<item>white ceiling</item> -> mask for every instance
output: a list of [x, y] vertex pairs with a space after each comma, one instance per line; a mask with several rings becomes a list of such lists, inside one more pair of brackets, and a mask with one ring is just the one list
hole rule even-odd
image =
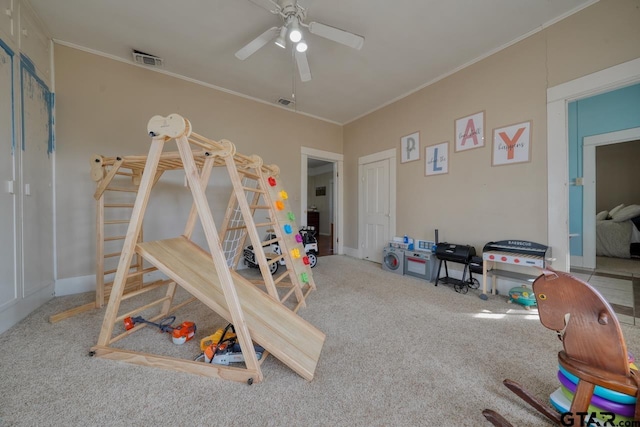
[[132, 48], [164, 58], [164, 71], [272, 104], [280, 97], [290, 98], [294, 90], [296, 95], [295, 109], [300, 112], [341, 124], [347, 123], [441, 78], [593, 3], [598, 0], [298, 0], [307, 7], [307, 22], [316, 21], [365, 36], [362, 50], [356, 50], [306, 32], [305, 37], [309, 46], [307, 53], [313, 79], [305, 84], [299, 80], [290, 49], [284, 50], [270, 43], [244, 61], [237, 60], [234, 53], [268, 28], [281, 25], [280, 19], [255, 3], [269, 4], [267, 0], [141, 0], [28, 0], [57, 42], [132, 61]]

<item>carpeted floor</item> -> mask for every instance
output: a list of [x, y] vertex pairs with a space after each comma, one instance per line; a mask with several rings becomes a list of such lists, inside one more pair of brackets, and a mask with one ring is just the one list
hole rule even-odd
[[[378, 264], [342, 256], [322, 257], [313, 271], [318, 290], [308, 297], [308, 306], [298, 313], [327, 334], [313, 382], [304, 380], [271, 355], [263, 364], [264, 382], [252, 385], [141, 366], [87, 356], [90, 347], [96, 343], [105, 309], [91, 311], [54, 324], [47, 323], [48, 316], [92, 300], [92, 293], [55, 298], [0, 336], [0, 426], [197, 426], [214, 425], [237, 426], [488, 426], [480, 411], [492, 407], [517, 426], [549, 425], [501, 384], [506, 377], [522, 383], [532, 394], [544, 400], [558, 387], [556, 354], [562, 347], [555, 334], [541, 325], [534, 310], [528, 311], [506, 302], [503, 296], [490, 296], [488, 302], [478, 298], [478, 290], [459, 295], [452, 288], [382, 271]], [[173, 345], [169, 336], [147, 327], [117, 344], [126, 348], [188, 358], [194, 358], [199, 352], [195, 339], [182, 346]], [[177, 311], [177, 321], [194, 320], [198, 326], [198, 341], [225, 323], [199, 302]], [[622, 324], [630, 351], [640, 352], [640, 328]]]

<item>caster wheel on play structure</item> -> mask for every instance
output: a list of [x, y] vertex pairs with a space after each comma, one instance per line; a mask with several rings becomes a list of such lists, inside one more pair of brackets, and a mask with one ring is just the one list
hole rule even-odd
[[253, 383], [253, 378], [249, 378], [247, 381], [248, 386], [249, 385], [252, 385]]
[[474, 278], [473, 278], [469, 281], [468, 286], [472, 289], [478, 289], [480, 285], [478, 279]]
[[89, 351], [88, 354], [89, 357], [91, 357], [95, 356], [96, 352], [95, 354], [95, 351]]

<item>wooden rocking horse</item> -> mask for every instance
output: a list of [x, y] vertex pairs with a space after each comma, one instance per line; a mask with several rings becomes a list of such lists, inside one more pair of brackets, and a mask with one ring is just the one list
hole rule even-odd
[[[561, 367], [579, 379], [569, 413], [562, 417], [553, 409], [526, 391], [520, 384], [507, 379], [503, 381], [504, 385], [550, 420], [559, 425], [580, 425], [584, 419], [578, 413], [587, 413], [596, 386], [638, 397], [638, 373], [630, 369], [626, 344], [618, 321], [611, 307], [597, 291], [587, 283], [569, 274], [546, 269], [533, 283], [541, 323], [546, 327], [555, 331], [563, 344], [563, 350], [558, 353], [558, 362]], [[493, 425], [503, 427], [512, 426], [507, 420], [493, 410], [485, 409], [483, 414]], [[640, 404], [636, 404], [635, 409], [634, 420], [640, 420]]]

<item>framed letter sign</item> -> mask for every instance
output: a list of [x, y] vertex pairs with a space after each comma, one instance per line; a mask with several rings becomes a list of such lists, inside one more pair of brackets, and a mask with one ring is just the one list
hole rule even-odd
[[409, 162], [410, 161], [419, 160], [420, 154], [419, 131], [401, 138], [401, 163]]
[[505, 165], [530, 161], [531, 139], [531, 121], [521, 123], [493, 129], [492, 166]]
[[482, 111], [469, 116], [455, 120], [455, 152], [476, 148], [484, 147], [484, 111]]
[[425, 147], [426, 169], [425, 175], [428, 176], [448, 173], [448, 156], [449, 142], [444, 142], [436, 145], [429, 146]]

